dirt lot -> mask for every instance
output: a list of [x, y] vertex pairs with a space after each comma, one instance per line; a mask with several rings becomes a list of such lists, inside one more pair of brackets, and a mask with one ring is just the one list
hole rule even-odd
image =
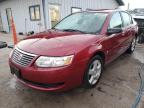
[[[116, 60], [107, 66], [105, 68], [104, 73], [100, 82], [94, 89], [86, 90], [82, 88], [77, 88], [67, 92], [61, 93], [51, 93], [34, 90], [23, 85], [16, 81], [16, 80], [10, 73], [9, 67], [8, 64], [8, 56], [11, 50], [11, 49], [6, 48], [2, 49], [0, 49], [0, 108], [131, 108], [134, 103], [135, 103], [135, 99], [138, 94], [138, 92], [140, 84], [140, 80], [139, 73], [140, 67], [144, 61], [144, 45], [137, 45], [136, 51], [135, 51], [133, 55], [124, 54], [121, 56]], [[10, 36], [6, 35], [0, 34], [0, 40], [5, 41], [6, 41], [11, 44], [11, 40]], [[139, 108], [144, 108], [144, 100], [141, 100], [141, 103], [139, 104]], [[144, 70], [140, 71], [143, 72]]]

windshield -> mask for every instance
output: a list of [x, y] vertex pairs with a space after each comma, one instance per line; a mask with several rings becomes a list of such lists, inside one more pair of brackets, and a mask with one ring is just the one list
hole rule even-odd
[[97, 13], [89, 12], [86, 12], [82, 13], [76, 13], [69, 16], [64, 19], [53, 28], [56, 29], [66, 31], [77, 31], [85, 33], [93, 34], [98, 33], [100, 32], [105, 20], [107, 16], [107, 14], [105, 13]]

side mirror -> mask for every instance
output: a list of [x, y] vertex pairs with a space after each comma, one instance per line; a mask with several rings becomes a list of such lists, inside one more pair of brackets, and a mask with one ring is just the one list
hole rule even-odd
[[107, 30], [107, 34], [111, 34], [120, 33], [122, 32], [122, 29], [120, 28], [112, 28], [114, 29], [109, 29]]

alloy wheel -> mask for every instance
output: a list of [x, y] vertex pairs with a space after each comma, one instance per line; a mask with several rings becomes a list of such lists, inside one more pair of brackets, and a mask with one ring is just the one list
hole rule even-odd
[[89, 69], [88, 76], [88, 80], [91, 85], [95, 85], [98, 81], [101, 75], [102, 69], [102, 65], [100, 60], [96, 60], [92, 62]]

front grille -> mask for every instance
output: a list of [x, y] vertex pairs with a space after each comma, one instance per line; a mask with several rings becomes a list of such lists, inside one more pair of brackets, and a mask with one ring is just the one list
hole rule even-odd
[[15, 49], [14, 50], [12, 56], [12, 60], [13, 62], [22, 66], [28, 66], [32, 61], [36, 55], [25, 52], [17, 48]]

